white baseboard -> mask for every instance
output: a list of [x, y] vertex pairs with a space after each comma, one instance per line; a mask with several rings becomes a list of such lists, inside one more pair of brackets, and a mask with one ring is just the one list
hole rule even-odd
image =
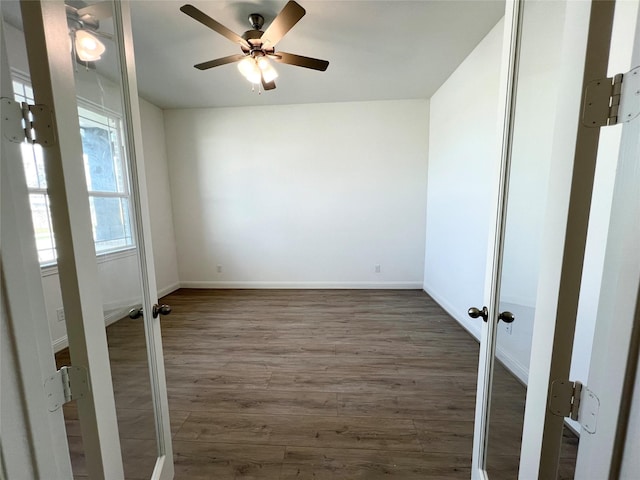
[[183, 288], [222, 289], [409, 289], [413, 290], [422, 288], [422, 282], [313, 282], [300, 282], [246, 281], [182, 281], [179, 286]]
[[[105, 316], [105, 328], [128, 315], [128, 309], [121, 308], [110, 311]], [[66, 334], [52, 342], [54, 353], [56, 353], [68, 347], [68, 338]]]
[[[128, 313], [128, 309], [120, 307], [122, 302], [119, 302], [119, 307], [114, 308], [105, 314], [105, 327], [106, 327], [125, 317]], [[55, 353], [56, 353], [68, 347], [68, 339], [67, 334], [51, 342]], [[158, 296], [159, 298], [169, 294], [180, 288], [180, 283], [175, 283], [158, 291]], [[109, 305], [105, 305], [105, 308], [109, 308]]]
[[54, 353], [57, 353], [62, 350], [68, 347], [68, 339], [67, 335], [64, 335], [64, 336], [57, 339], [53, 342], [53, 347]]
[[177, 282], [173, 284], [158, 290], [158, 298], [160, 298], [165, 296], [181, 288], [181, 286], [180, 282]]
[[516, 376], [521, 383], [526, 386], [528, 383], [528, 369], [510, 355], [502, 348], [497, 344], [496, 356], [509, 371], [515, 376]]
[[466, 311], [462, 312], [456, 307], [448, 302], [445, 298], [439, 295], [434, 289], [427, 285], [423, 285], [423, 290], [466, 330], [471, 335], [478, 341], [480, 341], [481, 328], [475, 323], [471, 323], [471, 321], [467, 316]]

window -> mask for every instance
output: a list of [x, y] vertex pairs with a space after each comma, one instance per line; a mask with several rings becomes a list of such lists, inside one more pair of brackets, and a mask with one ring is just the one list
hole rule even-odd
[[[83, 151], [83, 156], [96, 253], [103, 254], [134, 247], [131, 225], [131, 208], [125, 155], [123, 147], [123, 131], [122, 118], [117, 114], [78, 99], [78, 110]], [[24, 142], [21, 147], [24, 167], [29, 193], [38, 254], [41, 264], [51, 264], [56, 262], [55, 242], [53, 237], [42, 150], [40, 146]], [[16, 101], [34, 103], [32, 90], [26, 80], [14, 79], [13, 86]]]

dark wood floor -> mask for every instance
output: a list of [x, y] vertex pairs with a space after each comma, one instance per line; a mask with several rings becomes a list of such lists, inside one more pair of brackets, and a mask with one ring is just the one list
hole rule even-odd
[[[165, 359], [177, 479], [400, 479], [469, 479], [470, 471], [478, 353], [478, 343], [422, 291], [260, 290], [181, 290], [162, 299], [173, 307], [173, 313], [162, 320]], [[126, 478], [150, 479], [155, 457], [155, 439], [142, 323], [126, 318], [107, 328]], [[501, 366], [495, 374], [494, 411], [491, 428], [489, 470], [491, 479], [516, 479], [526, 390]], [[86, 476], [76, 413], [72, 404], [64, 407], [76, 478]], [[572, 478], [578, 439], [566, 433], [559, 478]], [[58, 354], [59, 363], [67, 362], [66, 351]]]

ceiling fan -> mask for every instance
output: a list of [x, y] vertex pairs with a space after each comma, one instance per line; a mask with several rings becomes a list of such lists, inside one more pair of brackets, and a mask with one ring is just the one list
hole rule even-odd
[[76, 58], [84, 62], [93, 62], [100, 59], [106, 49], [105, 45], [97, 37], [101, 37], [110, 41], [113, 37], [110, 34], [100, 31], [100, 20], [113, 16], [111, 2], [105, 1], [97, 3], [87, 6], [86, 3], [80, 0], [69, 0], [65, 5], [68, 25], [71, 38], [72, 49]]
[[306, 11], [297, 2], [290, 0], [264, 32], [261, 30], [264, 24], [264, 19], [262, 15], [255, 13], [248, 16], [252, 29], [245, 32], [241, 37], [197, 8], [189, 4], [183, 5], [179, 10], [240, 46], [242, 53], [212, 60], [194, 66], [199, 69], [203, 70], [239, 61], [238, 67], [241, 73], [254, 85], [262, 85], [265, 91], [277, 88], [274, 81], [278, 75], [268, 59], [272, 59], [277, 62], [321, 71], [325, 71], [329, 65], [328, 61], [288, 53], [275, 50], [275, 46], [290, 29], [305, 15]]

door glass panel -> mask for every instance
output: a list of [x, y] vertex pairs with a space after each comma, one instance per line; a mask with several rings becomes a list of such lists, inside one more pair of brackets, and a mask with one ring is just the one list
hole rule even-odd
[[73, 7], [68, 8], [71, 41], [73, 50], [78, 109], [86, 183], [101, 286], [109, 352], [125, 478], [151, 478], [158, 454], [157, 449], [154, 408], [148, 362], [144, 320], [142, 316], [135, 319], [129, 317], [130, 310], [143, 308], [144, 296], [141, 275], [141, 262], [136, 234], [134, 205], [131, 196], [133, 182], [128, 145], [121, 69], [115, 37], [112, 5], [105, 9], [106, 2], [89, 2], [89, 18], [77, 23]]
[[[489, 422], [489, 432], [486, 469], [490, 479], [517, 479], [519, 465], [528, 375], [529, 370], [540, 262], [543, 253], [541, 247], [554, 131], [553, 114], [557, 101], [565, 7], [565, 2], [524, 2], [524, 8], [512, 146], [512, 156], [508, 187], [506, 220], [499, 311], [513, 314], [514, 322], [508, 323], [508, 315], [498, 323]], [[574, 459], [563, 464], [559, 478], [572, 478], [577, 450], [577, 437], [568, 429], [565, 434], [566, 456]]]

